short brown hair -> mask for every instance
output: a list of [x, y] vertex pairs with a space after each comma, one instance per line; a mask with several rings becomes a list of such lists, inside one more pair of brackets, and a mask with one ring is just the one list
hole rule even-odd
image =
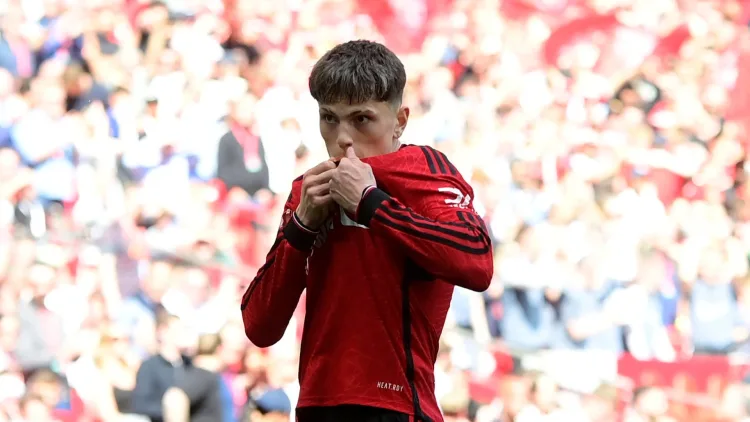
[[41, 385], [60, 385], [61, 381], [60, 376], [51, 370], [46, 368], [34, 371], [29, 378], [27, 383], [30, 388]]
[[369, 101], [387, 102], [393, 105], [401, 105], [406, 79], [404, 65], [394, 53], [382, 44], [365, 40], [355, 40], [338, 45], [323, 55], [313, 67], [309, 80], [309, 87], [311, 94], [321, 104], [333, 104], [344, 101], [350, 104], [359, 104]]

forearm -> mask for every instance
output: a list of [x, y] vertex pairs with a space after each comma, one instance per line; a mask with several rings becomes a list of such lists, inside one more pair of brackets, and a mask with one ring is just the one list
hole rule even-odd
[[289, 221], [280, 233], [268, 254], [265, 262], [243, 296], [241, 310], [246, 335], [257, 347], [268, 347], [279, 341], [283, 335], [299, 301], [301, 294], [305, 287], [306, 271], [306, 261], [315, 238], [315, 233], [306, 231], [293, 220]]
[[474, 291], [485, 291], [490, 283], [493, 273], [493, 262], [491, 241], [480, 219], [472, 212], [459, 210], [456, 214], [456, 221], [443, 221], [426, 217], [417, 213], [383, 191], [376, 188], [366, 193], [359, 206], [356, 218], [358, 223], [368, 227], [377, 235], [385, 237], [392, 243], [400, 247], [409, 258], [437, 278]]

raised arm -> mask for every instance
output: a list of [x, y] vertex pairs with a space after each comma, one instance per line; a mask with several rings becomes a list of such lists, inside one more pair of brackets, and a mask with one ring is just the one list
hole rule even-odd
[[430, 167], [424, 174], [404, 173], [401, 180], [398, 176], [390, 175], [388, 182], [395, 192], [393, 196], [378, 186], [369, 166], [353, 156], [348, 156], [346, 160], [342, 160], [332, 182], [332, 192], [336, 201], [354, 215], [358, 223], [369, 228], [374, 234], [385, 237], [396, 247], [401, 248], [406, 256], [438, 279], [475, 291], [483, 291], [488, 288], [493, 274], [493, 261], [491, 241], [481, 217], [474, 210], [472, 204], [473, 191], [450, 163], [445, 160], [438, 166]]
[[309, 171], [303, 178], [296, 181], [284, 208], [281, 225], [274, 243], [267, 255], [265, 263], [260, 269], [243, 296], [241, 304], [242, 316], [246, 335], [257, 347], [269, 347], [281, 339], [298, 304], [301, 295], [306, 286], [306, 262], [317, 236], [317, 228], [328, 215], [328, 207], [332, 201], [328, 192], [329, 171], [335, 167], [331, 162], [324, 162]]
[[[470, 207], [446, 206], [446, 195], [438, 191], [430, 200], [436, 206], [421, 213], [406, 206], [397, 199], [377, 188], [371, 188], [366, 193], [358, 209], [356, 217], [358, 223], [368, 227], [376, 234], [387, 238], [403, 249], [406, 255], [437, 278], [474, 291], [485, 291], [489, 286], [493, 272], [492, 249], [490, 239], [480, 218]], [[460, 190], [449, 193], [455, 196]]]

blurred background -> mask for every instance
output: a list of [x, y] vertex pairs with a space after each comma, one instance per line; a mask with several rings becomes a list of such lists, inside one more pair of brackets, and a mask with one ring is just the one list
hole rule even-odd
[[214, 421], [289, 421], [296, 401], [297, 353], [305, 300], [282, 342], [267, 350], [255, 349], [244, 337], [238, 302], [273, 240], [292, 179], [326, 157], [306, 79], [314, 61], [335, 44], [360, 37], [384, 42], [401, 56], [409, 76], [404, 100], [413, 113], [403, 142], [432, 145], [448, 154], [475, 190], [475, 206], [490, 227], [495, 246], [497, 274], [484, 295], [456, 289], [436, 366], [436, 393], [449, 422], [608, 421], [740, 421], [749, 418], [750, 257], [750, 2], [744, 0], [45, 0], [0, 0], [0, 421], [162, 421], [161, 396], [174, 372], [139, 371], [141, 363], [175, 350], [210, 359], [221, 378], [215, 386], [223, 411]]

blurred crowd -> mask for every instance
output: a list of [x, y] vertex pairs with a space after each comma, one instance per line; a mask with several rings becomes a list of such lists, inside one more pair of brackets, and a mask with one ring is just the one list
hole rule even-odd
[[[307, 76], [314, 61], [335, 44], [360, 37], [384, 42], [401, 54], [409, 78], [404, 99], [412, 114], [403, 142], [432, 145], [445, 152], [475, 189], [475, 206], [489, 225], [496, 247], [496, 277], [486, 294], [456, 290], [436, 366], [436, 392], [448, 422], [540, 421], [686, 421], [673, 408], [674, 392], [641, 380], [623, 389], [614, 364], [623, 355], [644, 361], [676, 362], [696, 356], [740, 356], [750, 351], [750, 187], [747, 174], [750, 169], [750, 4], [734, 0], [421, 0], [372, 2], [364, 0], [0, 0], [0, 421], [182, 421], [272, 421], [289, 421], [296, 401], [297, 352], [304, 302], [282, 342], [265, 351], [254, 348], [244, 337], [238, 301], [275, 237], [281, 210], [293, 178], [327, 156], [318, 131], [316, 104], [307, 91]], [[738, 421], [750, 417], [750, 394], [742, 382], [722, 378], [721, 398], [707, 404], [712, 420]], [[480, 399], [471, 386], [480, 380], [491, 389]], [[512, 369], [502, 373], [500, 354], [510, 357]]]

